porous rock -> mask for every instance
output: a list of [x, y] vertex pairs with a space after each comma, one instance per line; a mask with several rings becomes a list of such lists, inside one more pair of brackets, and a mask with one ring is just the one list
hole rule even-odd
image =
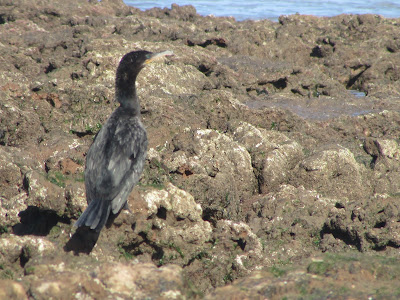
[[60, 187], [54, 184], [49, 181], [42, 175], [35, 171], [31, 171], [26, 173], [24, 180], [28, 193], [27, 205], [37, 207], [43, 210], [52, 210], [59, 214], [59, 215], [63, 215], [66, 208], [66, 204], [64, 196], [64, 190]]
[[263, 194], [277, 189], [279, 185], [287, 181], [290, 177], [290, 172], [294, 167], [303, 157], [303, 150], [300, 144], [288, 138], [285, 134], [271, 130], [266, 130], [262, 128], [258, 128], [248, 123], [241, 122], [234, 132], [234, 139], [244, 145], [252, 157], [252, 164], [255, 169], [255, 173], [258, 174], [259, 190]]
[[[398, 179], [397, 142], [400, 128], [398, 70], [399, 31], [398, 20], [374, 15], [341, 15], [329, 18], [297, 15], [283, 16], [276, 22], [266, 20], [237, 22], [232, 18], [201, 17], [192, 6], [145, 10], [126, 6], [121, 0], [109, 1], [32, 1], [3, 1], [0, 7], [0, 51], [3, 59], [0, 65], [0, 143], [1, 239], [15, 245], [14, 238], [40, 238], [51, 242], [56, 249], [43, 256], [22, 242], [5, 255], [1, 275], [22, 284], [30, 297], [47, 299], [53, 295], [80, 298], [132, 298], [130, 286], [126, 281], [121, 288], [125, 293], [112, 292], [90, 274], [102, 267], [114, 272], [117, 265], [129, 274], [132, 261], [150, 262], [162, 268], [167, 264], [179, 264], [188, 283], [187, 298], [199, 297], [222, 285], [229, 285], [217, 298], [273, 298], [326, 297], [369, 298], [398, 298], [398, 292], [390, 287], [398, 286]], [[111, 226], [102, 231], [93, 252], [75, 256], [62, 250], [72, 231], [72, 225], [85, 206], [82, 174], [85, 155], [96, 133], [117, 105], [113, 100], [115, 70], [123, 54], [138, 49], [153, 51], [173, 50], [176, 55], [149, 67], [137, 78], [142, 107], [142, 120], [148, 132], [150, 150], [143, 175], [129, 202], [135, 214], [123, 211]], [[253, 271], [262, 267], [269, 269], [273, 274], [255, 273], [256, 278], [228, 292], [231, 281], [242, 276], [249, 279]], [[317, 258], [285, 278], [286, 267], [295, 268], [311, 256]], [[337, 252], [361, 252], [359, 257], [344, 257], [344, 264], [337, 263]], [[30, 190], [23, 178], [41, 183]], [[181, 297], [172, 287], [163, 297]], [[347, 285], [355, 280], [355, 274], [362, 274], [361, 284]], [[116, 291], [118, 280], [103, 280]], [[40, 198], [42, 188], [48, 189], [45, 198]], [[385, 258], [373, 259], [378, 250]], [[151, 290], [143, 290], [141, 295], [153, 295]], [[325, 258], [318, 258], [320, 252], [329, 252]], [[151, 206], [146, 202], [150, 196], [155, 200]], [[148, 268], [155, 277], [157, 268]]]
[[132, 240], [126, 237], [123, 246], [138, 252], [146, 253], [163, 250], [159, 254], [159, 259], [163, 264], [170, 261], [182, 265], [187, 264], [190, 259], [203, 249], [204, 245], [211, 239], [212, 231], [211, 224], [202, 219], [202, 209], [200, 205], [195, 202], [193, 196], [186, 192], [169, 183], [164, 189], [147, 189], [136, 194], [135, 201], [131, 203], [131, 209], [137, 219], [134, 229]]
[[203, 209], [207, 208], [211, 214], [209, 219], [217, 219], [222, 217], [232, 219], [237, 219], [240, 215], [240, 200], [253, 194], [256, 189], [256, 183], [251, 163], [251, 159], [250, 155], [246, 149], [227, 135], [210, 129], [196, 130], [187, 129], [181, 134], [177, 135], [173, 142], [175, 148], [173, 153], [166, 153], [163, 157], [163, 162], [170, 172], [179, 174], [178, 180], [202, 205]]
[[364, 170], [363, 166], [357, 163], [352, 152], [348, 149], [339, 145], [334, 145], [317, 151], [306, 158], [299, 163], [294, 170], [294, 175], [291, 180], [295, 185], [302, 185], [308, 189], [314, 189], [319, 192], [339, 197], [346, 197], [352, 199], [366, 195], [370, 190], [364, 186], [368, 182], [364, 177]]

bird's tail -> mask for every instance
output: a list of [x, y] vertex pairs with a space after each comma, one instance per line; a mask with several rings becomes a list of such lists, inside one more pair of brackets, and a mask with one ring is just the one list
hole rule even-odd
[[106, 201], [100, 201], [92, 200], [84, 212], [79, 218], [76, 222], [74, 226], [78, 227], [87, 226], [91, 229], [95, 229], [99, 233], [106, 223], [110, 214], [111, 208], [110, 202]]

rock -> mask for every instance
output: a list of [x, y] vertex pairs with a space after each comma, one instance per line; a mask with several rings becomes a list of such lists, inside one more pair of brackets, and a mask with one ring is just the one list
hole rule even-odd
[[21, 182], [21, 171], [19, 167], [13, 162], [12, 156], [7, 153], [1, 146], [0, 149], [0, 177], [1, 197], [8, 199], [19, 193], [18, 192], [18, 187], [22, 185]]
[[164, 299], [185, 299], [182, 275], [182, 269], [175, 265], [161, 266], [163, 267], [158, 268], [152, 264], [122, 265], [123, 264], [112, 265], [108, 264], [100, 268], [99, 272], [95, 272], [95, 275], [109, 291], [115, 295], [120, 295], [124, 297], [135, 297], [139, 298], [152, 297], [161, 297]]
[[181, 134], [177, 135], [173, 142], [175, 148], [173, 153], [169, 153], [163, 154], [162, 160], [169, 173], [177, 174], [176, 178], [182, 186], [194, 196], [196, 200], [202, 204], [203, 209], [207, 208], [205, 213], [210, 215], [207, 219], [214, 220], [222, 217], [232, 219], [237, 219], [240, 215], [240, 199], [246, 198], [253, 194], [256, 188], [256, 184], [251, 163], [251, 157], [244, 147], [234, 141], [228, 136], [213, 130], [188, 130]]
[[[94, 280], [89, 274], [81, 272], [66, 271], [62, 272], [54, 272], [53, 269], [50, 277], [49, 274], [45, 275], [40, 278], [33, 278], [29, 291], [36, 299], [47, 299], [51, 298], [64, 299], [69, 299], [73, 294], [73, 297], [91, 299], [106, 297], [113, 294], [106, 291], [103, 285], [98, 280]], [[116, 294], [116, 298], [122, 294]]]
[[324, 249], [332, 251], [341, 248], [348, 249], [357, 249], [361, 251], [367, 251], [371, 249], [380, 250], [386, 249], [390, 252], [400, 247], [400, 240], [397, 233], [398, 225], [396, 220], [399, 210], [398, 197], [378, 196], [360, 202], [353, 202], [339, 206], [337, 209], [332, 209], [322, 231], [322, 241], [324, 241], [326, 235], [332, 235], [336, 239], [336, 243], [332, 243]]
[[303, 150], [300, 144], [295, 141], [290, 140], [287, 136], [279, 132], [273, 131], [268, 131], [264, 129], [259, 129], [248, 123], [241, 122], [234, 132], [234, 139], [243, 144], [252, 156], [252, 164], [255, 169], [255, 173], [258, 174], [259, 190], [263, 194], [277, 189], [279, 185], [287, 181], [290, 177], [290, 172], [299, 160], [303, 158]]
[[315, 189], [317, 192], [332, 195], [336, 197], [345, 197], [352, 199], [364, 196], [368, 193], [368, 185], [363, 177], [363, 167], [357, 163], [351, 151], [339, 145], [335, 145], [328, 148], [317, 151], [299, 163], [294, 170], [295, 175], [291, 181], [296, 185], [302, 185], [308, 189]]
[[[236, 243], [233, 248], [240, 248], [239, 252], [240, 253], [233, 257], [232, 268], [234, 270], [241, 276], [249, 273], [260, 266], [257, 264], [262, 264], [263, 256], [263, 247], [260, 240], [247, 224], [240, 222], [233, 222], [229, 220], [218, 221], [214, 234], [214, 239], [220, 243], [222, 243], [216, 247], [224, 247], [229, 248], [229, 244]], [[229, 259], [232, 259], [231, 252]]]
[[[0, 194], [1, 276], [7, 280], [4, 292], [39, 299], [76, 297], [89, 299], [146, 297], [179, 298], [322, 298], [330, 295], [335, 298], [398, 298], [396, 278], [399, 253], [398, 224], [400, 101], [397, 69], [400, 28], [397, 20], [373, 15], [341, 15], [329, 18], [295, 15], [279, 17], [279, 23], [266, 20], [236, 22], [233, 18], [201, 17], [191, 5], [143, 11], [126, 5], [120, 0], [106, 1], [35, 1], [15, 0], [0, 3], [0, 78]], [[153, 51], [172, 50], [176, 55], [149, 67], [138, 77], [138, 94], [141, 99], [142, 119], [148, 132], [149, 152], [143, 175], [128, 202], [133, 213], [123, 210], [100, 235], [92, 232], [80, 244], [95, 242], [89, 251], [67, 252], [71, 235], [76, 236], [72, 225], [86, 206], [83, 175], [85, 155], [97, 132], [117, 106], [114, 102], [115, 70], [123, 54], [138, 49]], [[126, 277], [122, 279], [117, 270], [122, 270]]]
[[47, 299], [53, 297], [59, 299], [66, 299], [72, 296], [79, 298], [95, 299], [102, 298], [129, 299], [133, 297], [141, 298], [150, 297], [161, 297], [164, 299], [184, 299], [185, 289], [181, 268], [175, 265], [164, 266], [159, 268], [152, 264], [148, 264], [138, 263], [134, 264], [110, 263], [105, 262], [101, 265], [95, 266], [93, 270], [71, 269], [64, 265], [47, 270], [47, 272], [40, 272], [42, 265], [30, 266], [34, 273], [28, 276], [29, 293], [39, 299]]
[[397, 195], [400, 191], [398, 171], [400, 167], [400, 149], [398, 144], [395, 140], [381, 139], [367, 139], [364, 144], [365, 150], [374, 158], [371, 164], [374, 170], [374, 174], [375, 178], [374, 183], [374, 192], [381, 194], [388, 194]]
[[11, 280], [0, 280], [0, 298], [3, 299], [23, 300], [28, 299], [24, 288], [21, 284]]
[[55, 245], [46, 239], [38, 237], [7, 235], [3, 234], [0, 240], [1, 249], [0, 254], [2, 265], [0, 272], [2, 278], [14, 279], [23, 276], [23, 267], [30, 261], [39, 257], [43, 257], [47, 255], [53, 255], [55, 250]]
[[[61, 216], [63, 215], [66, 209], [66, 204], [64, 196], [64, 189], [56, 185], [61, 183], [55, 179], [50, 178], [48, 179], [44, 176], [35, 171], [31, 171], [26, 174], [24, 180], [28, 193], [28, 198], [26, 202], [27, 206], [34, 206], [39, 208], [43, 210], [50, 210], [54, 211]], [[50, 182], [51, 179], [54, 183]]]
[[[134, 201], [130, 201], [130, 207], [137, 219], [131, 240], [127, 236], [121, 245], [127, 249], [131, 249], [138, 253], [155, 253], [153, 260], [157, 263], [161, 265], [171, 262], [181, 265], [187, 264], [191, 258], [203, 249], [205, 244], [211, 239], [212, 229], [210, 223], [202, 220], [202, 210], [200, 205], [195, 202], [193, 196], [169, 183], [164, 189], [160, 190], [153, 189], [142, 191], [136, 196]], [[117, 224], [121, 221], [116, 220]]]
[[263, 252], [264, 250], [260, 240], [253, 232], [249, 226], [242, 222], [234, 222], [230, 220], [221, 220], [217, 222], [212, 238], [209, 242], [204, 244], [202, 249], [196, 253], [185, 267], [185, 272], [187, 276], [189, 283], [195, 285], [198, 290], [202, 293], [210, 292], [213, 288], [227, 284], [239, 277], [245, 276], [265, 264], [266, 258]]
[[82, 183], [74, 183], [66, 186], [65, 190], [66, 208], [66, 213], [68, 217], [73, 218], [78, 218], [80, 214], [81, 213], [86, 209], [87, 205], [86, 195], [85, 193], [84, 184]]
[[27, 196], [25, 192], [23, 192], [16, 195], [10, 199], [1, 198], [2, 204], [0, 208], [0, 213], [2, 217], [0, 223], [2, 232], [7, 232], [10, 230], [7, 228], [14, 226], [20, 222], [19, 213], [27, 209]]
[[379, 155], [383, 157], [386, 157], [390, 159], [400, 160], [400, 152], [398, 143], [394, 140], [378, 139], [375, 143], [378, 149]]
[[281, 185], [278, 191], [269, 193], [265, 195], [256, 196], [243, 204], [247, 207], [247, 214], [246, 219], [251, 229], [259, 238], [263, 246], [265, 259], [267, 260], [269, 265], [278, 263], [285, 257], [290, 257], [295, 260], [307, 257], [316, 250], [317, 250], [321, 242], [320, 232], [323, 230], [325, 222], [328, 216], [330, 211], [338, 200], [325, 197], [314, 191], [307, 190], [303, 187], [296, 187], [289, 185]]
[[[324, 255], [321, 257], [315, 257], [302, 263], [300, 267], [275, 266], [261, 271], [253, 272], [250, 276], [234, 281], [232, 285], [218, 288], [213, 292], [206, 296], [205, 299], [220, 299], [226, 297], [230, 299], [265, 299], [296, 298], [301, 293], [317, 298], [324, 297], [328, 294], [335, 298], [345, 297], [350, 298], [380, 297], [382, 289], [389, 291], [384, 293], [385, 297], [391, 298], [391, 289], [392, 281], [391, 276], [399, 272], [398, 265], [398, 261], [370, 255], [363, 257], [354, 253], [347, 254], [338, 254]], [[365, 286], [364, 278], [369, 278], [369, 284]]]

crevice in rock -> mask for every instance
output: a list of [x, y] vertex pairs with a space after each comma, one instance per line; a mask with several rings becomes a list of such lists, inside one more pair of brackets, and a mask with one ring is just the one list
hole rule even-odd
[[370, 65], [366, 65], [362, 67], [364, 67], [364, 70], [360, 71], [358, 74], [351, 77], [350, 78], [347, 83], [346, 88], [349, 89], [351, 88], [363, 73], [371, 67]]
[[[183, 268], [185, 268], [191, 265], [195, 260], [199, 260], [200, 261], [204, 259], [205, 258], [211, 258], [211, 256], [207, 251], [203, 250], [202, 250], [195, 255], [189, 259], [187, 263], [183, 265]], [[215, 242], [215, 241], [211, 241], [213, 245]]]
[[225, 48], [227, 47], [227, 43], [225, 39], [221, 38], [210, 38], [212, 39], [207, 39], [207, 40], [201, 43], [202, 42], [196, 42], [189, 40], [185, 41], [188, 46], [199, 46], [204, 48], [210, 45], [215, 45], [219, 47]]
[[266, 81], [263, 80], [263, 81], [258, 82], [258, 85], [261, 86], [265, 85], [270, 84], [275, 88], [279, 90], [282, 90], [286, 88], [287, 87], [287, 83], [288, 81], [286, 77], [282, 78], [280, 78], [276, 80]]
[[246, 240], [245, 240], [241, 238], [240, 238], [236, 240], [234, 239], [233, 241], [237, 243], [237, 244], [240, 248], [243, 252], [244, 251], [247, 243]]
[[[190, 176], [194, 174], [194, 171], [186, 164], [182, 165], [178, 168], [179, 169], [173, 171], [169, 171], [169, 174], [176, 174], [180, 175], [184, 177], [186, 177]], [[174, 152], [176, 152], [175, 150]], [[167, 169], [166, 171], [168, 171]]]
[[312, 57], [322, 58], [324, 56], [322, 51], [321, 46], [318, 45], [316, 46], [312, 49], [312, 51], [310, 55]]
[[221, 219], [222, 219], [222, 214], [220, 210], [215, 209], [208, 207], [204, 207], [203, 210], [202, 219], [211, 223], [213, 227], [216, 227], [217, 221]]
[[[133, 243], [131, 243], [127, 245], [119, 244], [119, 248], [122, 249], [123, 252], [128, 253], [133, 256], [138, 256], [143, 254], [143, 252], [140, 248], [140, 245], [144, 243], [146, 241], [142, 240], [141, 241]], [[147, 239], [146, 238], [144, 235], [144, 233], [139, 233], [139, 236], [143, 238], [143, 239]]]
[[162, 207], [161, 207], [159, 208], [158, 208], [156, 216], [161, 219], [166, 220], [167, 218], [167, 212], [166, 208]]
[[342, 209], [346, 208], [345, 207], [342, 203], [338, 202], [335, 203], [335, 208]]
[[90, 254], [98, 240], [100, 233], [95, 230], [90, 229], [89, 227], [84, 226], [78, 228], [68, 241], [63, 248], [66, 252], [73, 251], [74, 255], [78, 255], [81, 253]]
[[201, 64], [198, 66], [198, 70], [204, 74], [206, 76], [210, 76], [210, 75], [212, 72], [211, 68], [206, 66], [207, 65]]
[[358, 234], [357, 232], [350, 232], [341, 228], [336, 227], [335, 224], [329, 224], [331, 225], [324, 224], [320, 234], [320, 235], [322, 239], [325, 234], [332, 234], [334, 238], [341, 240], [348, 245], [354, 246], [356, 247], [358, 251], [362, 251], [361, 243], [361, 239]]
[[370, 163], [370, 168], [373, 169], [375, 168], [376, 163], [378, 159], [378, 156], [372, 156], [372, 159]]
[[24, 268], [26, 264], [30, 259], [32, 255], [31, 250], [28, 246], [24, 246], [19, 257], [20, 261], [20, 265], [23, 269]]
[[382, 228], [386, 226], [386, 221], [380, 221], [382, 222], [377, 222], [374, 226], [374, 228]]
[[144, 243], [145, 243], [150, 246], [153, 250], [153, 255], [152, 253], [151, 258], [153, 261], [157, 266], [161, 266], [162, 264], [159, 262], [163, 259], [164, 255], [164, 251], [163, 248], [155, 244], [148, 239], [145, 233], [139, 233], [140, 236], [144, 239]]
[[387, 244], [381, 245], [378, 244], [373, 246], [372, 249], [372, 250], [379, 251], [383, 251], [387, 249], [389, 247], [397, 249], [400, 248], [400, 245], [397, 244], [392, 241], [389, 241]]
[[44, 73], [47, 74], [51, 72], [56, 69], [57, 69], [56, 65], [54, 63], [50, 62], [48, 66], [45, 68]]
[[162, 247], [153, 242], [149, 240], [146, 233], [142, 231], [138, 233], [138, 238], [135, 242], [127, 244], [119, 244], [119, 249], [120, 247], [122, 253], [128, 253], [123, 255], [131, 258], [135, 256], [138, 256], [146, 253], [151, 254], [151, 258], [154, 263], [158, 266], [162, 266], [165, 253]]
[[[95, 135], [95, 134], [92, 129], [88, 129], [90, 130], [87, 130], [83, 132], [74, 130], [70, 130], [70, 134], [71, 133], [75, 135], [80, 138], [83, 137], [87, 136], [88, 135]], [[97, 136], [97, 133], [96, 134]]]

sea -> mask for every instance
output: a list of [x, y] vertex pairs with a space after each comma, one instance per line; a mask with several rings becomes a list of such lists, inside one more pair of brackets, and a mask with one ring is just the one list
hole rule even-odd
[[231, 16], [240, 21], [248, 19], [256, 20], [265, 19], [269, 19], [276, 22], [281, 15], [302, 14], [320, 16], [333, 16], [341, 14], [376, 14], [381, 15], [387, 18], [400, 18], [400, 0], [389, 0], [385, 1], [375, 0], [296, 0], [282, 0], [260, 1], [254, 0], [238, 1], [216, 0], [185, 0], [163, 1], [144, 1], [124, 0], [125, 3], [143, 10], [155, 7], [165, 8], [164, 7], [170, 8], [173, 3], [180, 5], [193, 5], [200, 15]]

